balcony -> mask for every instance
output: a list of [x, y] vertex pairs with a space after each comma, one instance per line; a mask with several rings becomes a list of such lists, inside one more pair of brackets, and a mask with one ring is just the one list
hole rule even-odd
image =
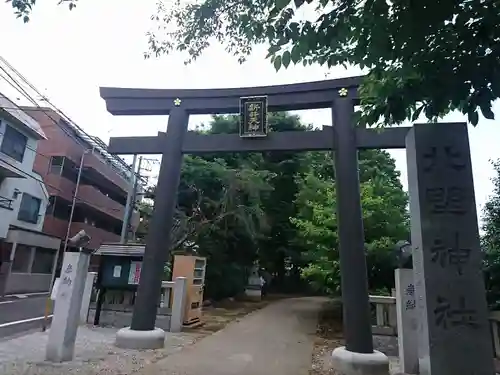
[[[92, 238], [87, 248], [95, 249], [99, 247], [102, 242], [119, 242], [120, 236], [92, 226], [88, 224], [75, 222], [71, 224], [70, 237], [73, 236], [81, 230], [84, 230]], [[58, 219], [52, 216], [46, 216], [45, 219], [43, 231], [48, 234], [59, 237], [63, 240], [65, 240], [68, 222], [64, 220]]]
[[125, 212], [125, 208], [124, 206], [105, 195], [99, 190], [93, 186], [89, 185], [80, 185], [78, 192], [78, 197], [82, 200], [79, 204], [84, 204], [89, 206], [93, 208], [119, 220], [123, 220]]
[[12, 164], [17, 162], [10, 160], [9, 159], [9, 158], [2, 153], [0, 153], [0, 176], [3, 178], [26, 178], [28, 174], [21, 170], [19, 165], [19, 167], [17, 167]]
[[91, 238], [90, 244], [86, 247], [93, 249], [97, 249], [102, 243], [107, 242], [120, 242], [120, 235], [100, 229], [84, 223], [73, 223], [71, 227], [71, 231], [70, 236], [73, 236], [81, 230], [85, 230], [85, 231]]
[[50, 174], [50, 173], [44, 176], [44, 181], [47, 189], [50, 195], [54, 195], [60, 197], [69, 202], [71, 202], [73, 198], [74, 190], [76, 186], [73, 182], [56, 174]]
[[5, 198], [7, 197], [0, 196], [0, 208], [11, 210], [13, 210], [12, 203], [13, 203], [13, 199]]
[[[81, 184], [78, 189], [77, 199], [76, 204], [82, 206], [90, 207], [95, 210], [103, 213], [118, 220], [123, 221], [125, 210], [124, 206], [105, 195], [98, 189], [93, 186]], [[72, 202], [76, 184], [69, 180], [56, 174], [47, 174], [44, 178], [45, 183], [50, 195], [54, 195], [62, 198], [68, 202]], [[138, 214], [134, 212], [133, 216], [132, 223], [138, 223]]]

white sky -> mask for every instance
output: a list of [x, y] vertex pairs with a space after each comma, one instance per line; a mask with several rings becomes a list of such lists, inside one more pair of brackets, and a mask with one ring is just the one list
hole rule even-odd
[[[10, 4], [0, 1], [0, 33], [2, 37], [0, 53], [6, 59], [52, 101], [89, 134], [95, 135], [107, 142], [110, 136], [154, 135], [159, 131], [165, 130], [167, 119], [163, 117], [114, 117], [107, 113], [104, 102], [99, 95], [99, 86], [166, 88], [213, 88], [269, 85], [302, 82], [324, 79], [328, 71], [330, 79], [360, 74], [360, 69], [345, 70], [341, 68], [328, 70], [317, 66], [296, 66], [276, 73], [270, 62], [265, 59], [265, 48], [257, 49], [245, 65], [239, 65], [235, 58], [226, 54], [221, 47], [213, 46], [195, 63], [186, 67], [183, 63], [183, 56], [174, 55], [152, 60], [144, 60], [143, 55], [147, 48], [146, 33], [151, 26], [150, 17], [155, 8], [155, 0], [80, 0], [77, 8], [71, 12], [64, 6], [56, 6], [57, 0], [39, 2], [36, 7], [31, 22], [26, 24], [15, 18]], [[491, 121], [482, 118], [477, 128], [469, 128], [477, 205], [480, 210], [492, 190], [491, 178], [494, 172], [488, 160], [500, 158], [500, 126]], [[320, 110], [299, 111], [303, 121], [317, 125], [331, 125], [330, 109]], [[402, 182], [406, 189], [406, 163], [404, 150], [391, 151], [402, 174]], [[15, 95], [5, 82], [0, 80], [0, 91], [10, 96], [14, 100], [21, 95]], [[447, 116], [446, 121], [464, 121], [460, 113]], [[207, 117], [193, 115], [190, 122], [206, 121]], [[495, 112], [500, 116], [500, 105], [496, 103]]]

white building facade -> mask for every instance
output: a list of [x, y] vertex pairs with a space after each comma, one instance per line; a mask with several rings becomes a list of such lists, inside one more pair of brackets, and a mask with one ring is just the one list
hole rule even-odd
[[0, 282], [0, 295], [16, 293], [44, 292], [49, 290], [52, 276], [61, 242], [59, 238], [47, 235], [42, 233], [45, 212], [49, 203], [49, 196], [41, 176], [33, 171], [38, 141], [47, 138], [38, 123], [6, 98], [0, 95]]

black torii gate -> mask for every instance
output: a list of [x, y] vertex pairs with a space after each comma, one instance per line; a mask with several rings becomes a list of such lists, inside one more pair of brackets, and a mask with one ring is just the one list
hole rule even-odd
[[[182, 163], [182, 155], [210, 152], [290, 151], [333, 150], [335, 155], [338, 227], [339, 236], [341, 272], [341, 286], [344, 309], [344, 331], [347, 350], [359, 353], [373, 353], [373, 349], [366, 266], [357, 156], [357, 149], [380, 149], [405, 148], [405, 138], [410, 128], [406, 127], [392, 128], [386, 130], [358, 128], [353, 125], [354, 106], [359, 103], [358, 88], [363, 77], [346, 78], [288, 85], [226, 89], [137, 89], [101, 87], [100, 94], [106, 102], [107, 110], [114, 115], [169, 115], [167, 131], [152, 137], [111, 137], [108, 151], [114, 154], [162, 154], [152, 221], [147, 239], [140, 282], [131, 325], [131, 331], [147, 331], [154, 330], [164, 263], [168, 256], [165, 246], [170, 235]], [[188, 131], [189, 115], [194, 114], [227, 114], [240, 112], [240, 100], [245, 97], [266, 97], [268, 111], [282, 111], [323, 108], [331, 108], [333, 127], [323, 127], [322, 131], [300, 132], [273, 132], [263, 137], [248, 139], [235, 134], [201, 135]]]

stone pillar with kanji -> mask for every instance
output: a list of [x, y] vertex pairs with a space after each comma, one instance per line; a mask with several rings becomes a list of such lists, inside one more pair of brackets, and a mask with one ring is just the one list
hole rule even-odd
[[432, 124], [416, 124], [408, 134], [406, 141], [410, 203], [411, 229], [416, 305], [419, 325], [418, 334], [419, 369], [421, 375], [494, 375], [493, 353], [488, 321], [488, 313], [482, 269], [482, 261], [467, 126], [463, 123]]

